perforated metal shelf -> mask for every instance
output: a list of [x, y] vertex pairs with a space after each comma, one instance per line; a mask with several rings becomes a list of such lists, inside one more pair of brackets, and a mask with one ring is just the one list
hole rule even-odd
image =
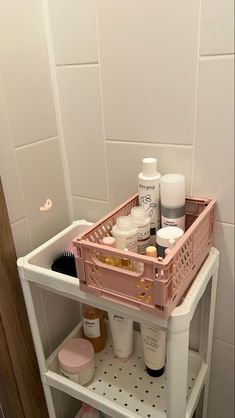
[[[57, 358], [57, 354], [59, 347], [52, 354], [47, 361], [49, 371], [45, 374], [48, 384], [66, 392], [71, 395], [83, 400], [88, 401], [95, 406], [99, 405], [99, 410], [103, 407], [103, 411], [110, 414], [114, 417], [123, 417], [132, 418], [136, 417], [151, 418], [159, 418], [166, 417], [166, 395], [167, 379], [166, 372], [160, 378], [153, 378], [148, 375], [145, 369], [141, 340], [141, 336], [139, 332], [134, 332], [134, 352], [131, 358], [127, 362], [123, 362], [115, 356], [109, 330], [107, 325], [108, 336], [105, 349], [95, 355], [95, 375], [92, 381], [85, 387], [72, 382], [61, 375]], [[189, 364], [187, 398], [189, 398], [192, 391], [202, 362], [199, 356], [191, 352]], [[71, 338], [75, 336], [81, 336], [81, 324], [67, 337]]]

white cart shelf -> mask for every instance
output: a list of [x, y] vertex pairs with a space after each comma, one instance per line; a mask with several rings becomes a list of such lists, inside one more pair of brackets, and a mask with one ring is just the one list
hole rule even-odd
[[[80, 291], [78, 279], [51, 271], [50, 266], [55, 255], [69, 247], [73, 238], [87, 228], [90, 223], [83, 221], [78, 221], [26, 256], [18, 259], [18, 267], [35, 347], [50, 418], [56, 418], [50, 387], [54, 387], [80, 400], [90, 404], [115, 418], [191, 418], [196, 408], [201, 393], [204, 388], [204, 398], [201, 416], [206, 418], [207, 402], [209, 383], [212, 337], [213, 328], [219, 254], [217, 250], [213, 247], [201, 268], [181, 305], [174, 309], [169, 320], [160, 319], [150, 314], [141, 312], [135, 309]], [[140, 333], [136, 331], [134, 337], [134, 354], [128, 362], [124, 363], [115, 357], [109, 331], [106, 346], [101, 352], [96, 354], [96, 371], [94, 379], [85, 387], [68, 380], [60, 374], [57, 357], [58, 347], [46, 360], [40, 336], [31, 290], [29, 283], [36, 285], [83, 303], [87, 303], [107, 311], [121, 312], [138, 322], [147, 322], [166, 328], [167, 332], [167, 366], [164, 375], [159, 378], [151, 378], [145, 371], [141, 342]], [[202, 305], [198, 353], [189, 349], [189, 331], [192, 318], [200, 300]], [[67, 338], [82, 333], [80, 323]]]

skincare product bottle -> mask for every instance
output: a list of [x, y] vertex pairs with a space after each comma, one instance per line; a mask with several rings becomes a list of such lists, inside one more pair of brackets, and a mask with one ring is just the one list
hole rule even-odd
[[[121, 259], [118, 257], [110, 255], [102, 255], [100, 256], [99, 257], [99, 261], [103, 262], [103, 263], [118, 267], [122, 266], [121, 265]], [[109, 236], [102, 238], [102, 244], [107, 246], [110, 247], [116, 247], [116, 241], [114, 237]]]
[[[143, 348], [144, 357], [146, 366], [146, 370], [149, 375], [155, 377], [161, 376], [164, 372], [165, 362], [166, 340], [166, 331], [158, 327], [148, 324], [140, 324], [141, 328], [141, 332]], [[156, 247], [152, 246], [148, 246], [146, 250], [146, 255], [153, 257], [157, 257], [157, 252]]]
[[114, 351], [117, 357], [125, 361], [130, 357], [133, 351], [133, 320], [126, 317], [120, 313], [117, 314], [112, 312], [108, 312], [110, 326], [113, 343]]
[[121, 216], [117, 218], [116, 223], [113, 227], [112, 230], [112, 234], [113, 236], [116, 240], [116, 248], [123, 250], [126, 248], [130, 251], [133, 252], [137, 252], [137, 228], [133, 223], [130, 217], [131, 216]]
[[147, 248], [150, 244], [150, 218], [145, 212], [144, 208], [140, 206], [136, 206], [131, 209], [131, 218], [133, 223], [137, 228], [137, 252], [140, 254], [145, 254], [146, 247]]
[[145, 255], [148, 256], [153, 257], [157, 257], [157, 250], [155, 246], [148, 246], [146, 249]]
[[156, 236], [156, 232], [160, 227], [160, 184], [161, 174], [157, 172], [157, 162], [156, 158], [144, 158], [142, 161], [142, 172], [138, 176], [139, 205], [143, 207], [147, 215], [150, 216], [150, 243], [155, 245]]
[[104, 317], [104, 311], [90, 305], [82, 304], [81, 311], [82, 320], [84, 337], [86, 339], [93, 345], [94, 352], [98, 352], [102, 350], [105, 346], [106, 340], [105, 326]]
[[157, 246], [157, 250], [158, 256], [164, 258], [165, 256], [165, 250], [171, 246], [171, 247], [183, 236], [184, 232], [181, 228], [173, 226], [169, 226], [159, 229], [157, 232], [156, 242]]
[[142, 338], [143, 350], [145, 362], [147, 372], [150, 376], [157, 377], [161, 376], [164, 372], [165, 364], [166, 342], [166, 331], [160, 328], [153, 325], [144, 324], [140, 324], [141, 328], [141, 334]]
[[173, 226], [177, 226], [185, 232], [185, 177], [180, 174], [168, 174], [161, 177], [160, 189], [161, 205], [161, 227]]

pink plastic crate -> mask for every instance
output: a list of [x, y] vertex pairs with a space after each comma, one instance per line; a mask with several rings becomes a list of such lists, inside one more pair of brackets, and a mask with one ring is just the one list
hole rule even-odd
[[[168, 318], [186, 292], [208, 254], [212, 245], [212, 238], [214, 215], [215, 199], [200, 199], [188, 197], [186, 201], [186, 232], [164, 259], [145, 256], [108, 247], [102, 244], [102, 238], [111, 235], [111, 230], [118, 216], [129, 214], [132, 207], [138, 205], [138, 193], [96, 223], [85, 232], [74, 239], [73, 243], [77, 250], [76, 263], [77, 273], [80, 280], [80, 288], [84, 291], [95, 294], [100, 296], [140, 310], [149, 312], [163, 318]], [[102, 256], [113, 256], [121, 258], [128, 258], [133, 266], [138, 266], [137, 271], [132, 271], [106, 264], [101, 261]]]

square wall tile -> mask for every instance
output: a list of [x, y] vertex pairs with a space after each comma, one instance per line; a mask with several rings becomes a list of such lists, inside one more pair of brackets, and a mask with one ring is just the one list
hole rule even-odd
[[15, 246], [17, 257], [21, 257], [24, 256], [29, 253], [33, 249], [32, 246], [29, 228], [29, 226], [26, 218], [21, 220], [12, 224], [11, 225], [12, 232]]
[[220, 252], [220, 259], [218, 279], [217, 290], [214, 333], [214, 337], [229, 343], [234, 344], [234, 225], [217, 223], [216, 221], [214, 229], [214, 245]]
[[106, 141], [107, 162], [108, 172], [109, 197], [110, 201], [110, 209], [114, 208], [136, 192], [138, 192], [138, 175], [142, 170], [142, 159], [145, 157], [153, 157], [157, 158], [158, 170], [162, 175], [168, 173], [180, 173], [186, 176], [186, 183], [187, 193], [190, 194], [191, 179], [192, 147], [147, 144]]
[[98, 51], [96, 27], [95, 4], [94, 0], [73, 0], [68, 3], [66, 0], [49, 0], [50, 19], [56, 64], [76, 64], [83, 63], [98, 62]]
[[210, 380], [210, 385], [207, 418], [234, 418], [234, 346], [217, 340], [213, 340], [212, 360]]
[[6, 105], [5, 97], [4, 92], [2, 81], [0, 75], [0, 174], [3, 186], [5, 198], [7, 206], [9, 217], [11, 223], [17, 221], [25, 216], [25, 209], [21, 185], [15, 157], [14, 149], [13, 145], [11, 128], [10, 126], [8, 112]]
[[197, 52], [199, 20], [199, 2], [194, 0], [180, 0], [176, 2], [169, 0], [108, 0], [97, 0], [98, 20], [98, 32], [100, 47], [100, 52], [102, 83], [104, 106], [105, 135], [107, 139], [161, 143], [191, 144], [193, 142], [197, 60]]
[[1, 4], [0, 24], [1, 32], [5, 35], [0, 37], [0, 64], [8, 109], [14, 144], [17, 146], [57, 135], [57, 130], [51, 81], [45, 30], [41, 2], [34, 0], [23, 0], [19, 2], [12, 0], [3, 0]]
[[198, 88], [196, 133], [195, 154], [193, 173], [193, 193], [202, 196], [214, 196], [217, 200], [216, 220], [228, 223], [234, 223], [234, 201], [233, 197], [234, 185], [234, 88], [233, 84], [234, 76], [234, 61], [233, 57], [219, 57], [221, 58], [201, 59], [200, 62]]
[[77, 197], [78, 196], [73, 196], [73, 204], [74, 218], [75, 220], [84, 219], [90, 222], [95, 222], [107, 214], [108, 210], [108, 202], [89, 199]]
[[[41, 244], [64, 228], [69, 224], [68, 210], [64, 180], [63, 170], [58, 139], [53, 139], [44, 141], [23, 147], [17, 149], [16, 153], [22, 184], [26, 207], [29, 226], [33, 245], [34, 248]], [[39, 207], [43, 207], [47, 199], [51, 199], [52, 203], [52, 208], [47, 211], [41, 211]]]
[[202, 0], [201, 25], [200, 48], [200, 55], [225, 54], [234, 53], [234, 0]]
[[104, 138], [102, 116], [101, 108], [102, 108], [101, 98], [99, 69], [98, 65], [84, 66], [57, 67], [58, 85], [59, 89], [61, 113], [62, 118], [64, 135], [67, 152], [68, 164], [70, 176], [72, 193], [73, 195], [101, 200], [107, 200], [106, 167], [104, 147]]

